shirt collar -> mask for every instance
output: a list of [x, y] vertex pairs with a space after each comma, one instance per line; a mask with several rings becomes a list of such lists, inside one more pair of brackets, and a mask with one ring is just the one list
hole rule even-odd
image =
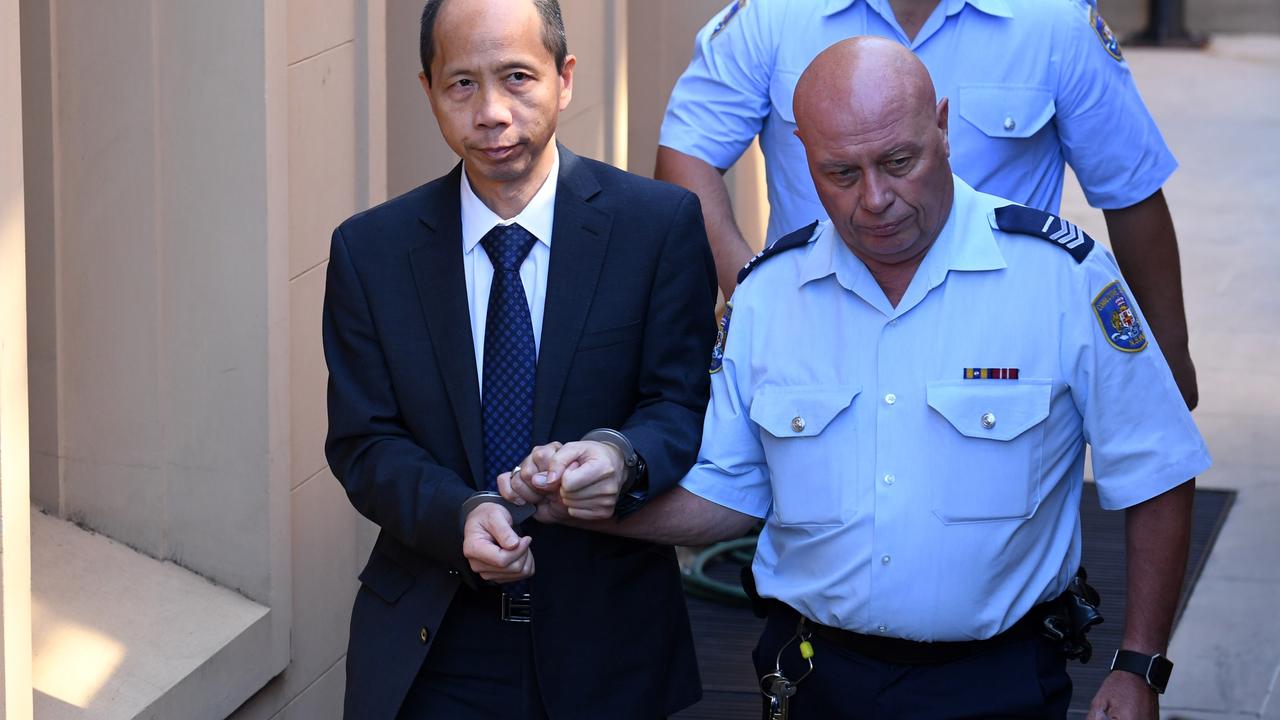
[[[1008, 0], [939, 0], [947, 5], [947, 15], [955, 14], [963, 4], [973, 5], [977, 9], [987, 14], [999, 17], [1013, 17], [1013, 12]], [[822, 15], [827, 16], [835, 14], [852, 6], [858, 2], [869, 2], [876, 11], [885, 17], [887, 9], [882, 6], [885, 0], [826, 0]]]
[[554, 162], [546, 180], [521, 212], [509, 220], [503, 220], [485, 205], [471, 188], [464, 164], [460, 186], [462, 236], [464, 253], [469, 254], [490, 230], [497, 225], [508, 225], [517, 223], [536, 237], [541, 244], [550, 247], [554, 216], [554, 207], [560, 164], [559, 154], [553, 140], [545, 151], [553, 152]]
[[[980, 194], [958, 177], [953, 175], [955, 187], [951, 212], [934, 244], [928, 251], [916, 273], [927, 278], [929, 287], [936, 287], [949, 271], [980, 271], [1001, 269], [1007, 266], [987, 219], [989, 205], [982, 202]], [[860, 294], [863, 285], [874, 280], [867, 269], [848, 249], [830, 221], [824, 221], [815, 232], [814, 247], [802, 261], [799, 277], [800, 285], [835, 273], [837, 281], [847, 289]], [[961, 227], [968, 233], [959, 237]]]

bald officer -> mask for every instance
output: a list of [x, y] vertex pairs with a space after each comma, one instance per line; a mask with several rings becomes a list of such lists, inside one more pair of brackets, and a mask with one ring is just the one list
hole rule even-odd
[[[796, 122], [822, 206], [831, 219], [783, 237], [742, 274], [712, 362], [712, 395], [698, 461], [680, 487], [624, 521], [593, 524], [600, 530], [695, 545], [733, 537], [765, 519], [752, 570], [771, 612], [755, 658], [762, 678], [778, 667], [794, 684], [791, 718], [1064, 718], [1072, 692], [1060, 646], [1039, 632], [1079, 568], [1081, 544], [1078, 514], [1087, 444], [1103, 507], [1126, 512], [1129, 568], [1123, 652], [1092, 703], [1111, 718], [1154, 718], [1170, 665], [1164, 657], [1186, 557], [1193, 477], [1209, 467], [1209, 455], [1142, 315], [1110, 254], [1065, 220], [975, 190], [950, 172], [950, 103], [936, 98], [925, 67], [899, 44], [874, 37], [842, 41], [818, 56], [797, 83]], [[573, 456], [552, 448], [535, 459], [552, 488]], [[551, 491], [542, 497], [539, 514], [577, 525]], [[812, 673], [798, 650], [804, 637], [813, 644]]]
[[673, 90], [661, 132], [655, 177], [685, 186], [700, 195], [724, 296], [731, 296], [737, 272], [753, 253], [736, 225], [722, 176], [758, 135], [766, 161], [770, 217], [766, 244], [825, 215], [807, 170], [791, 103], [797, 77], [820, 50], [844, 38], [869, 34], [888, 38], [915, 52], [930, 71], [939, 95], [950, 99], [952, 167], [973, 188], [1053, 213], [1058, 212], [1066, 163], [1070, 163], [1091, 205], [1103, 210], [1116, 256], [1157, 333], [1189, 408], [1197, 403], [1195, 372], [1189, 354], [1176, 236], [1161, 188], [1177, 165], [1142, 101], [1116, 39], [1093, 6], [1077, 0], [737, 0], [710, 20], [697, 36], [693, 59]]

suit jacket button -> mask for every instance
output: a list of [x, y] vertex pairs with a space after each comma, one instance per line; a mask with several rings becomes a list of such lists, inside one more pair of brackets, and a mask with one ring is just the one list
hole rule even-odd
[[421, 643], [425, 645], [428, 641], [430, 637], [430, 632], [425, 626], [420, 629], [420, 639]]
[[448, 575], [453, 577], [457, 577], [459, 575], [459, 571], [451, 568], [447, 572]]

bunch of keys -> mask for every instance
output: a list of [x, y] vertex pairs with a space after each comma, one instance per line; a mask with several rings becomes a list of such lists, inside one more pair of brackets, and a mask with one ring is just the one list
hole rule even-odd
[[[795, 635], [780, 648], [775, 659], [775, 670], [761, 678], [761, 691], [769, 701], [767, 720], [787, 720], [789, 711], [789, 700], [796, 692], [798, 684], [812, 672], [814, 651], [809, 639], [811, 635], [805, 627], [803, 616], [799, 622]], [[782, 655], [789, 646], [798, 641], [801, 657], [809, 664], [804, 673], [794, 680], [787, 678], [782, 671], [781, 666]]]

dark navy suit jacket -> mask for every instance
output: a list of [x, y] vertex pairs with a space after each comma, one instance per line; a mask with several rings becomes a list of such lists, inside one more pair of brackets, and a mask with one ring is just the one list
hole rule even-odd
[[[392, 720], [460, 583], [479, 584], [461, 554], [460, 504], [483, 485], [481, 410], [464, 277], [460, 225], [460, 165], [446, 176], [351, 218], [334, 231], [324, 307], [324, 347], [329, 369], [327, 458], [356, 509], [382, 528], [354, 603], [347, 661], [346, 717]], [[709, 389], [707, 363], [714, 340], [715, 272], [696, 197], [682, 189], [623, 172], [562, 149], [534, 403], [533, 443], [574, 440], [598, 426], [621, 429], [648, 463], [651, 497], [674, 486], [695, 461]], [[529, 523], [537, 566], [532, 582], [534, 651], [545, 702], [552, 718], [655, 718], [689, 705], [701, 696], [687, 614], [672, 548], [559, 526]]]

